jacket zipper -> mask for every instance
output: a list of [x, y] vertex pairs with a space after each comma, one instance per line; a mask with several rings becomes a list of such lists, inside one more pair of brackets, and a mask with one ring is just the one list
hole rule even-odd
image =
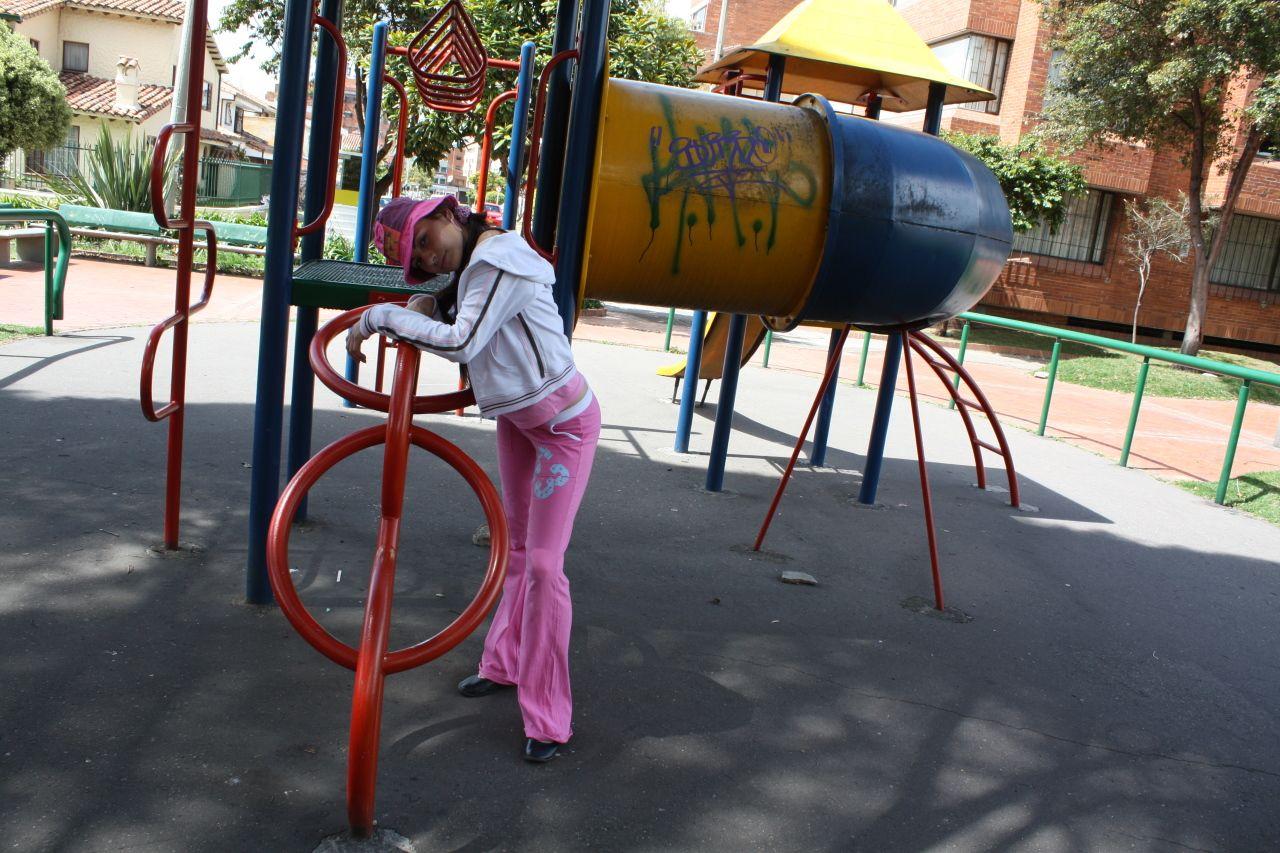
[[541, 378], [545, 379], [546, 375], [543, 361], [531, 330], [522, 313], [516, 315], [527, 337], [536, 360]]

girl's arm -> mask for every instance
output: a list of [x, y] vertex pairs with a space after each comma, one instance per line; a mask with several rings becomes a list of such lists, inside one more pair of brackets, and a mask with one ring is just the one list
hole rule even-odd
[[363, 314], [360, 323], [352, 329], [363, 339], [376, 333], [401, 340], [455, 362], [464, 363], [471, 361], [489, 342], [500, 327], [533, 302], [537, 295], [537, 286], [526, 280], [486, 265], [468, 281], [465, 294], [458, 306], [455, 322], [450, 325], [399, 306], [383, 304], [372, 307]]

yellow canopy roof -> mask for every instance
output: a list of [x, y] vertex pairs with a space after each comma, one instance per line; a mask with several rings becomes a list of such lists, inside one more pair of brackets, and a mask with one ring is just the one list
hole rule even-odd
[[697, 81], [717, 83], [726, 69], [738, 69], [747, 73], [765, 74], [770, 55], [787, 56], [782, 91], [792, 94], [813, 92], [840, 102], [855, 103], [870, 90], [882, 95], [884, 110], [907, 111], [926, 108], [929, 82], [943, 82], [947, 87], [944, 103], [951, 104], [991, 100], [996, 96], [975, 84], [951, 74], [918, 35], [886, 0], [804, 0], [784, 17], [755, 45], [737, 48], [699, 71]]

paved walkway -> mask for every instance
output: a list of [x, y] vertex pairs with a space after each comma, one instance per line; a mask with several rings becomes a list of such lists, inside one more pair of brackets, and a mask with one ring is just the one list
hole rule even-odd
[[[934, 613], [911, 429], [897, 407], [876, 508], [855, 504], [874, 393], [842, 387], [827, 468], [798, 470], [761, 554], [749, 550], [815, 382], [810, 374], [748, 366], [722, 494], [702, 490], [714, 402], [696, 414], [691, 454], [672, 453], [670, 383], [654, 375], [668, 354], [579, 339], [574, 356], [600, 398], [605, 421], [592, 478], [565, 562], [575, 598], [571, 659], [575, 738], [549, 766], [522, 762], [520, 714], [510, 693], [466, 701], [453, 686], [476, 668], [481, 632], [439, 660], [387, 679], [376, 818], [426, 851], [868, 851], [1260, 851], [1280, 848], [1280, 571], [1280, 530], [1059, 442], [1010, 429], [1024, 501], [1039, 511], [1011, 509], [1007, 494], [974, 490], [972, 461], [954, 412], [922, 407], [949, 616]], [[148, 326], [114, 327], [0, 345], [0, 464], [6, 491], [0, 509], [0, 835], [7, 851], [305, 852], [342, 827], [352, 676], [304, 644], [276, 608], [244, 605], [257, 322], [202, 323], [191, 335], [181, 540], [199, 546], [180, 557], [153, 555], [162, 513], [166, 426], [142, 420], [136, 378]], [[474, 595], [487, 555], [471, 543], [481, 512], [453, 472], [415, 452], [410, 472], [391, 637], [397, 647], [420, 641], [448, 624]], [[294, 530], [289, 561], [302, 599], [328, 630], [349, 643], [358, 637], [377, 523], [379, 454], [372, 450], [337, 466], [311, 491], [309, 523]], [[444, 414], [420, 418], [496, 476], [493, 421]], [[380, 420], [319, 390], [315, 447]], [[452, 366], [425, 360], [425, 383], [447, 387]], [[817, 588], [779, 583], [785, 569], [814, 574]], [[790, 346], [821, 353], [821, 335]]]
[[[1131, 454], [1130, 466], [1167, 479], [1218, 480], [1235, 402], [1145, 397]], [[55, 331], [154, 323], [172, 310], [173, 270], [77, 258], [72, 260], [64, 306], [66, 320], [55, 323]], [[1128, 393], [1110, 392], [1059, 382], [1055, 389], [1047, 434], [1117, 461], [1119, 456], [1133, 398]], [[1034, 429], [1038, 426], [1045, 384], [1033, 376], [1044, 364], [970, 348], [966, 363], [1006, 425]], [[626, 307], [603, 318], [584, 318], [577, 332], [577, 339], [661, 349], [666, 312]], [[1235, 475], [1280, 468], [1280, 447], [1275, 447], [1280, 408], [1254, 402], [1249, 404], [1233, 470]], [[0, 266], [0, 322], [42, 325], [43, 285], [39, 265]], [[197, 322], [254, 321], [260, 313], [260, 280], [219, 275], [211, 305], [197, 316]], [[821, 375], [825, 362], [827, 332], [815, 329], [801, 329], [774, 342], [769, 367]], [[840, 369], [843, 383], [856, 379], [861, 349], [861, 337], [852, 334]], [[931, 372], [922, 366], [919, 372], [921, 392], [940, 401], [947, 395]], [[876, 338], [865, 373], [869, 386], [878, 382], [884, 340]], [[687, 322], [682, 322], [673, 339], [673, 347], [687, 348]], [[906, 393], [906, 371], [900, 371], [898, 388]], [[796, 412], [796, 430], [803, 423], [804, 412]]]

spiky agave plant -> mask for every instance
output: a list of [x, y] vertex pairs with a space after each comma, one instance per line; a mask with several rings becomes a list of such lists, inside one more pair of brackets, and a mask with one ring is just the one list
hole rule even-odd
[[[109, 131], [106, 124], [102, 122], [97, 142], [83, 153], [82, 159], [63, 175], [51, 174], [44, 177], [50, 189], [65, 201], [91, 206], [129, 211], [151, 212], [150, 171], [154, 143], [135, 141], [132, 135], [122, 140], [116, 140]], [[172, 166], [176, 158], [171, 155], [167, 165]], [[165, 175], [172, 175], [172, 169], [166, 168]]]

